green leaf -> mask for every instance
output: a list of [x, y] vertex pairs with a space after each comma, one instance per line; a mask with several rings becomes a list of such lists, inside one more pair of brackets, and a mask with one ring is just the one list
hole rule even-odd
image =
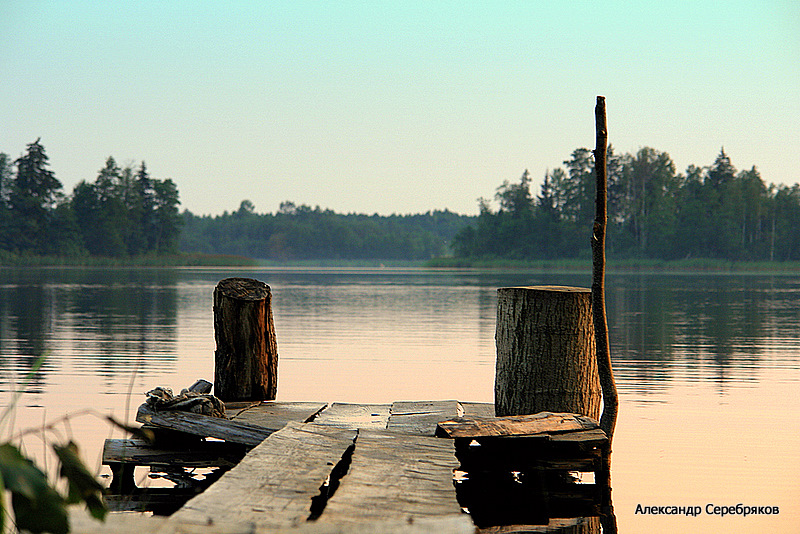
[[87, 509], [94, 518], [103, 522], [108, 512], [108, 509], [105, 502], [99, 494], [95, 494], [86, 497], [85, 502]]
[[36, 499], [30, 499], [19, 493], [12, 493], [12, 504], [14, 511], [16, 525], [20, 531], [28, 531], [34, 534], [46, 532], [53, 534], [66, 534], [69, 530], [69, 521], [63, 498], [52, 488], [47, 486], [42, 493], [38, 494]]
[[63, 446], [53, 444], [53, 448], [61, 463], [60, 475], [68, 481], [68, 495], [67, 502], [71, 504], [84, 502], [92, 515], [98, 519], [104, 519], [107, 512], [107, 509], [102, 499], [103, 487], [89, 471], [80, 458], [77, 445], [71, 441]]
[[8, 443], [3, 443], [0, 447], [0, 474], [3, 478], [6, 488], [10, 491], [24, 496], [29, 499], [33, 499], [48, 486], [47, 476], [28, 459], [23, 456], [16, 447]]
[[11, 492], [16, 527], [20, 530], [26, 530], [36, 534], [43, 532], [50, 532], [54, 534], [66, 533], [69, 527], [64, 500], [48, 483], [46, 475], [40, 470], [28, 459], [23, 456], [15, 446], [5, 443], [0, 446], [0, 475], [7, 490]]

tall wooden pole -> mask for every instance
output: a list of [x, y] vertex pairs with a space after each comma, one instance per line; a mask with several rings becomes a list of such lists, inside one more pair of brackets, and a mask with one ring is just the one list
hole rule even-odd
[[596, 147], [594, 151], [596, 175], [596, 214], [593, 228], [592, 245], [593, 266], [592, 289], [592, 302], [593, 318], [596, 342], [596, 352], [600, 382], [603, 396], [603, 410], [600, 422], [601, 429], [605, 431], [611, 444], [618, 411], [618, 397], [611, 362], [604, 290], [605, 264], [605, 237], [607, 222], [607, 165], [606, 161], [608, 136], [606, 116], [605, 97], [598, 95], [595, 111], [596, 125]]

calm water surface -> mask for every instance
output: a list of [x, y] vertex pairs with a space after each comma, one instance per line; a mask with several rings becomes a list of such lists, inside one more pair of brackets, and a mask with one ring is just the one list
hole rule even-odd
[[[493, 401], [496, 288], [509, 286], [548, 284], [590, 286], [590, 275], [375, 269], [270, 269], [238, 270], [188, 269], [154, 270], [0, 269], [0, 405], [4, 408], [21, 391], [16, 407], [0, 428], [0, 439], [86, 409], [132, 420], [145, 391], [159, 384], [179, 389], [202, 377], [213, 381], [214, 338], [211, 294], [219, 279], [246, 275], [270, 284], [280, 353], [278, 399], [365, 402], [429, 399]], [[613, 499], [620, 532], [800, 532], [800, 483], [794, 469], [800, 458], [800, 284], [797, 276], [727, 275], [610, 275], [606, 278], [610, 336], [621, 405], [613, 453]], [[51, 439], [77, 438], [87, 462], [98, 467], [103, 438], [120, 435], [95, 415], [76, 415], [48, 432]], [[635, 514], [637, 506], [679, 506], [738, 505], [779, 506], [779, 516], [720, 517], [703, 513], [697, 518]], [[41, 438], [27, 434], [22, 444], [51, 469]]]

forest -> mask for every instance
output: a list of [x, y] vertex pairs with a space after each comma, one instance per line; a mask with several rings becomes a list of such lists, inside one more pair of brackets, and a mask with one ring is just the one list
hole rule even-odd
[[62, 184], [48, 167], [48, 156], [38, 140], [28, 145], [25, 153], [13, 162], [7, 154], [0, 153], [0, 251], [18, 255], [47, 255], [71, 258], [91, 257], [132, 258], [148, 254], [165, 255], [182, 253], [239, 256], [280, 261], [310, 259], [422, 260], [449, 254], [448, 243], [473, 217], [437, 210], [415, 215], [390, 215], [337, 214], [330, 210], [283, 202], [276, 213], [258, 214], [249, 200], [242, 201], [238, 210], [216, 216], [197, 216], [188, 211], [179, 212], [179, 191], [171, 179], [159, 180], [150, 176], [143, 161], [137, 168], [129, 167], [120, 168], [110, 156], [93, 181], [82, 180], [68, 196], [64, 193]]
[[120, 168], [111, 156], [93, 182], [81, 181], [68, 196], [63, 193], [63, 186], [48, 166], [48, 155], [38, 139], [27, 146], [27, 152], [12, 162], [6, 154], [0, 152], [0, 251], [21, 254], [49, 255], [69, 257], [92, 256], [127, 257], [148, 254], [167, 254], [176, 252], [182, 219], [179, 212], [179, 196], [176, 184], [170, 179], [160, 180], [150, 177], [144, 162], [136, 169], [130, 167]]
[[184, 251], [214, 254], [229, 254], [281, 261], [311, 259], [422, 260], [449, 254], [448, 244], [474, 217], [459, 215], [447, 210], [437, 210], [415, 215], [390, 215], [338, 214], [329, 209], [313, 208], [287, 201], [281, 203], [276, 213], [256, 214], [252, 202], [244, 200], [237, 211], [216, 216], [196, 216], [187, 211], [183, 215], [184, 225], [179, 247]]
[[[592, 152], [585, 148], [575, 149], [562, 166], [547, 171], [537, 194], [531, 192], [531, 175], [525, 170], [518, 182], [503, 181], [492, 199], [478, 199], [479, 216], [458, 215], [446, 209], [411, 215], [339, 214], [331, 210], [283, 201], [275, 213], [257, 214], [252, 202], [244, 199], [237, 210], [214, 216], [179, 211], [179, 192], [173, 180], [151, 178], [145, 164], [120, 168], [111, 156], [92, 181], [80, 181], [69, 195], [49, 167], [46, 152], [38, 139], [15, 161], [0, 152], [0, 254], [130, 258], [146, 255], [221, 254], [278, 261], [323, 259], [338, 260], [423, 260], [446, 256], [470, 259], [544, 260], [589, 257], [589, 237], [594, 215], [595, 178]], [[610, 146], [608, 157], [608, 213], [607, 251], [610, 258], [678, 259], [691, 258], [772, 261], [800, 260], [800, 185], [765, 185], [756, 167], [737, 172], [723, 148], [710, 167], [689, 166], [685, 173], [677, 173], [669, 154], [645, 146], [635, 154], [616, 155]]]
[[[712, 165], [705, 167], [689, 166], [685, 173], [676, 173], [675, 165], [668, 154], [649, 147], [642, 148], [635, 154], [615, 155], [609, 146], [607, 171], [608, 177], [608, 224], [606, 245], [609, 258], [683, 259], [700, 258], [745, 261], [779, 261], [800, 259], [800, 186], [765, 185], [756, 167], [737, 172], [723, 148]], [[495, 192], [496, 207], [490, 199], [479, 199], [480, 213], [474, 225], [467, 226], [455, 236], [452, 245], [456, 257], [477, 258], [500, 258], [532, 260], [591, 257], [589, 240], [594, 219], [595, 183], [593, 154], [589, 149], [579, 148], [559, 167], [547, 172], [537, 196], [531, 192], [529, 172], [525, 171], [517, 183], [504, 182]]]

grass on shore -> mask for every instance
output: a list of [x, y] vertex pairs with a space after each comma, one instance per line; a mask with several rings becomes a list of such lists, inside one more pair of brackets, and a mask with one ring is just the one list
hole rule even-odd
[[[692, 258], [676, 260], [638, 259], [620, 259], [608, 258], [606, 268], [607, 272], [646, 272], [729, 273], [800, 273], [800, 262], [790, 261], [786, 262], [774, 261], [736, 261], [716, 259]], [[591, 259], [533, 260], [514, 260], [494, 258], [435, 258], [425, 263], [427, 267], [436, 268], [520, 269], [543, 271], [578, 272], [591, 272], [592, 266]]]
[[[11, 253], [0, 250], [0, 267], [219, 267], [279, 267], [302, 268], [407, 268], [528, 270], [548, 272], [592, 272], [591, 259], [529, 260], [517, 260], [497, 258], [465, 258], [441, 257], [428, 260], [329, 259], [279, 261], [248, 258], [243, 256], [182, 253], [167, 255], [150, 254], [128, 257], [56, 256]], [[634, 259], [608, 258], [606, 272], [738, 273], [800, 273], [800, 262], [760, 261], [735, 261], [716, 259], [693, 258], [676, 260]]]
[[17, 254], [0, 251], [0, 266], [31, 267], [172, 267], [185, 266], [212, 267], [257, 266], [258, 262], [253, 259], [240, 256], [179, 253], [166, 255], [149, 254], [126, 257], [76, 256], [60, 256], [25, 254]]

